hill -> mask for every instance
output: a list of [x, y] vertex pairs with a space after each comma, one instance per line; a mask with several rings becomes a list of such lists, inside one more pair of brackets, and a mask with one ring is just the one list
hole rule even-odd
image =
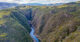
[[20, 14], [24, 12], [18, 11], [20, 10], [13, 8], [12, 10], [11, 8], [9, 9], [0, 10], [0, 42], [33, 42], [33, 41], [29, 34], [31, 30], [30, 27], [30, 25], [29, 25], [27, 20], [25, 16], [22, 14]]
[[47, 7], [43, 6], [45, 7], [40, 7], [39, 9], [39, 7], [35, 9], [32, 10], [34, 10], [33, 14], [34, 13], [33, 17], [33, 21], [32, 22], [35, 27], [36, 33], [40, 39], [41, 41], [42, 42], [80, 42], [79, 38], [80, 40], [80, 32], [79, 34], [80, 30], [80, 3], [78, 2], [79, 3], [75, 2], [72, 2], [74, 3], [70, 3], [59, 6], [53, 7]]
[[0, 9], [4, 9], [13, 7], [18, 6], [20, 5], [16, 3], [10, 3], [4, 2], [0, 2]]
[[[36, 33], [35, 33], [40, 40], [42, 42], [75, 42], [73, 41], [78, 42], [80, 42], [79, 38], [80, 39], [79, 35], [80, 36], [79, 30], [80, 32], [79, 28], [80, 30], [80, 3], [78, 2], [71, 2], [73, 3], [68, 3], [63, 5], [57, 6], [27, 6], [28, 10], [26, 11], [29, 12], [28, 14], [25, 14], [26, 16], [30, 14], [29, 13], [31, 13], [32, 19], [32, 23], [35, 27], [35, 29]], [[23, 7], [20, 9], [24, 9], [24, 7]]]
[[51, 4], [47, 4], [35, 3], [28, 3], [23, 5], [34, 6], [54, 6], [63, 5], [65, 3], [61, 3]]

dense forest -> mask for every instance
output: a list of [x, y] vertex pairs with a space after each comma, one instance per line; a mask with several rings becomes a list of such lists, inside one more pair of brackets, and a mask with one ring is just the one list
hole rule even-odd
[[30, 36], [29, 34], [31, 30], [30, 26], [28, 22], [31, 21], [31, 23], [35, 28], [35, 34], [39, 39], [41, 42], [80, 42], [80, 1], [76, 2], [68, 3], [67, 4], [56, 6], [22, 6], [6, 9], [0, 10], [0, 42], [33, 42], [33, 40]]

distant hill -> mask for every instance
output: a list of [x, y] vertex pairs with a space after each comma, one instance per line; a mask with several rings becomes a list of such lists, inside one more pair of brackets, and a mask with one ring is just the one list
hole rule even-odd
[[24, 6], [28, 5], [29, 6], [54, 6], [63, 5], [65, 3], [61, 3], [51, 4], [44, 4], [36, 3], [32, 3], [22, 4], [12, 3], [4, 2], [0, 2], [0, 9], [4, 9], [17, 6]]
[[16, 6], [19, 6], [19, 4], [15, 3], [10, 3], [4, 2], [0, 2], [0, 9], [4, 9]]
[[61, 3], [51, 4], [47, 4], [35, 3], [28, 3], [23, 5], [35, 6], [54, 6], [63, 5], [65, 3]]

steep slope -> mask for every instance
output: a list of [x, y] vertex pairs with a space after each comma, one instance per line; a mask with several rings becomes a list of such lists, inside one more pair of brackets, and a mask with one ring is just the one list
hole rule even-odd
[[[10, 9], [0, 10], [0, 42], [33, 42], [33, 41], [29, 34], [30, 30], [30, 27], [26, 18], [22, 13], [21, 15], [22, 11], [20, 14], [20, 11], [14, 8], [15, 9]], [[15, 10], [15, 11], [14, 12], [14, 10]]]
[[80, 27], [80, 2], [74, 2], [66, 4], [59, 6], [31, 6], [17, 7], [23, 11], [26, 7], [26, 10], [23, 12], [26, 12], [26, 14], [23, 14], [30, 20], [32, 20], [32, 23], [35, 28], [35, 29], [36, 33], [35, 31], [36, 36], [40, 39], [41, 42], [75, 42], [73, 41], [78, 42], [80, 42], [79, 39], [80, 39], [79, 35], [80, 36], [79, 32], [80, 30], [79, 31]]
[[[32, 13], [33, 18], [32, 22], [35, 27], [36, 33], [34, 34], [38, 34], [36, 35], [40, 38], [41, 42], [80, 42], [79, 38], [80, 40], [80, 32], [79, 34], [80, 30], [79, 31], [80, 27], [80, 3], [78, 2], [74, 3], [69, 3], [64, 5], [58, 6], [56, 6], [52, 7], [54, 6], [50, 7], [44, 6], [40, 7], [36, 6], [33, 7], [33, 15]], [[34, 8], [35, 7], [37, 8]]]

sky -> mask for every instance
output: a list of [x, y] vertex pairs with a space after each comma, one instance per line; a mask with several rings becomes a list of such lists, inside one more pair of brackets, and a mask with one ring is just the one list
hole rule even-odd
[[53, 3], [51, 4], [60, 3], [64, 3], [71, 2], [80, 1], [80, 0], [0, 0], [0, 2], [4, 2], [15, 3], [20, 3], [18, 4], [27, 3], [39, 3], [46, 4]]

